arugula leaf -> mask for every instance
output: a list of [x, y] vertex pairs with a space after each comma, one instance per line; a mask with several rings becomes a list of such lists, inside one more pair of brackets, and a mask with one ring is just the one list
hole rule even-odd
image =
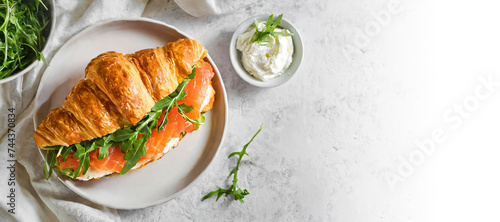
[[99, 149], [98, 160], [100, 160], [108, 156], [109, 154], [109, 148], [110, 148], [112, 144], [110, 143], [111, 139], [112, 139], [110, 135], [102, 137], [104, 138], [102, 139], [104, 140], [100, 140], [96, 142], [96, 145], [100, 147]]
[[129, 171], [130, 169], [136, 165], [140, 158], [141, 157], [147, 154], [147, 150], [145, 145], [146, 141], [149, 137], [147, 136], [142, 136], [142, 137], [133, 142], [133, 148], [128, 152], [124, 155], [123, 159], [127, 161], [123, 167], [120, 173], [122, 175]]
[[283, 16], [283, 14], [279, 15], [276, 20], [273, 21], [273, 14], [271, 14], [268, 18], [267, 22], [265, 24], [264, 22], [265, 26], [262, 30], [259, 30], [259, 22], [255, 19], [253, 25], [256, 30], [250, 41], [250, 45], [251, 43], [258, 42], [256, 43], [263, 46], [266, 45], [270, 42], [269, 38], [274, 37], [276, 37], [280, 35], [283, 36], [292, 36], [293, 34], [286, 32], [274, 32], [275, 28], [279, 25], [281, 24], [281, 20]]
[[[57, 161], [57, 154], [56, 150], [48, 150], [47, 153], [44, 163], [44, 168], [43, 170], [45, 179], [49, 179], [52, 174], [52, 170], [54, 165]], [[47, 160], [49, 160], [48, 164], [47, 161]]]
[[232, 194], [234, 197], [234, 199], [240, 201], [240, 203], [244, 203], [243, 198], [250, 193], [246, 189], [242, 190], [242, 189], [237, 187], [237, 183], [238, 179], [237, 179], [239, 167], [240, 162], [244, 155], [246, 155], [250, 157], [248, 153], [246, 151], [247, 148], [253, 140], [262, 129], [263, 126], [261, 125], [259, 130], [256, 132], [248, 143], [244, 145], [243, 149], [239, 152], [234, 152], [229, 155], [228, 158], [230, 158], [236, 155], [238, 155], [238, 159], [236, 165], [236, 166], [230, 173], [227, 178], [228, 178], [232, 175], [233, 175], [233, 179], [232, 184], [229, 189], [223, 189], [217, 186], [216, 186], [218, 189], [209, 193], [209, 194], [205, 195], [202, 200], [204, 200], [212, 197], [216, 195], [217, 195], [216, 202], [223, 195], [225, 194], [225, 197]]
[[70, 152], [75, 152], [74, 150], [68, 147], [60, 146], [61, 147], [60, 150], [63, 150], [61, 156], [62, 154], [62, 160], [65, 161], [66, 161], [67, 157]]
[[[83, 175], [86, 174], [87, 171], [89, 167], [90, 158], [89, 153], [86, 153], [84, 156], [83, 160], [82, 169], [82, 173]], [[78, 176], [77, 174], [76, 176]]]
[[216, 186], [218, 189], [214, 191], [210, 192], [210, 193], [203, 197], [203, 200], [210, 198], [216, 195], [217, 195], [216, 201], [218, 201], [219, 198], [224, 194], [228, 195], [229, 193], [230, 195], [230, 189], [223, 189], [218, 186]]
[[77, 150], [73, 155], [75, 158], [80, 159], [84, 154], [86, 149], [80, 144], [75, 144], [75, 145], [77, 149]]
[[184, 113], [188, 113], [192, 111], [193, 109], [193, 107], [192, 106], [188, 106], [185, 104], [181, 104], [179, 105], [177, 104], [178, 109], [182, 111]]
[[194, 124], [196, 131], [199, 127], [199, 126], [205, 122], [205, 118], [203, 114], [201, 114], [199, 119], [192, 119], [186, 116], [185, 113], [192, 111], [193, 107], [191, 106], [188, 107], [187, 105], [183, 104], [178, 105], [176, 102], [176, 106], [178, 107], [178, 111], [181, 116], [185, 119]]
[[129, 140], [125, 141], [126, 142], [120, 144], [119, 146], [121, 147], [121, 151], [122, 153], [126, 153], [127, 151], [132, 149], [132, 147], [134, 140]]
[[103, 139], [101, 140], [104, 146], [108, 141], [112, 141], [119, 142], [125, 141], [133, 137], [135, 134], [134, 130], [130, 128], [126, 128], [124, 129], [120, 129], [111, 134], [107, 136], [103, 137]]
[[[186, 94], [184, 90], [185, 87], [191, 79], [193, 79], [196, 75], [196, 67], [192, 67], [192, 73], [185, 78], [178, 86], [176, 89], [169, 97], [170, 102], [167, 103], [165, 102], [167, 106], [165, 106], [166, 110], [163, 120], [161, 122], [160, 126], [157, 128], [158, 132], [159, 132], [164, 129], [165, 124], [168, 122], [168, 114], [173, 106], [176, 105], [178, 100], [182, 100]], [[163, 99], [164, 101], [167, 97]]]

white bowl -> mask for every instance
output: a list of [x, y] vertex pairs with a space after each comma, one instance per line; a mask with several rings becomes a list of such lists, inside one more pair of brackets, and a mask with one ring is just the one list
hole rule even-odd
[[[49, 11], [50, 19], [50, 30], [48, 36], [46, 36], [46, 40], [41, 52], [44, 55], [48, 54], [47, 53], [47, 45], [53, 35], [54, 35], [56, 18], [55, 9], [55, 5], [54, 0], [47, 0], [49, 1], [44, 1]], [[41, 63], [43, 63], [43, 61], [39, 60], [34, 60], [30, 65], [24, 68], [24, 69], [12, 74], [8, 77], [1, 79], [0, 80], [0, 84], [5, 83], [24, 75], [25, 74]]]
[[[263, 21], [267, 21], [269, 15], [261, 15], [257, 15], [249, 18], [241, 23], [236, 30], [233, 35], [231, 40], [229, 49], [230, 57], [231, 62], [237, 74], [244, 80], [252, 85], [259, 87], [275, 87], [283, 84], [286, 82], [296, 73], [300, 66], [304, 53], [302, 40], [298, 31], [289, 21], [282, 17], [281, 23], [278, 27], [282, 28], [287, 29], [293, 34], [292, 38], [294, 47], [293, 58], [291, 65], [279, 76], [275, 78], [271, 79], [267, 81], [262, 81], [255, 78], [246, 71], [243, 66], [241, 62], [241, 52], [236, 49], [236, 41], [238, 36], [243, 33], [247, 31], [254, 22], [255, 19], [260, 22]], [[274, 18], [278, 17], [275, 14]]]

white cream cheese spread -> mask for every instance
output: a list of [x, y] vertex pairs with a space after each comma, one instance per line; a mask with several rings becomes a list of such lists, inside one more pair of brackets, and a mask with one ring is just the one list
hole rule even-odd
[[[282, 74], [290, 65], [292, 61], [293, 50], [293, 41], [288, 30], [285, 29], [275, 28], [273, 32], [281, 32], [289, 34], [287, 35], [277, 35], [273, 36], [269, 35], [267, 44], [260, 44], [257, 42], [250, 43], [252, 37], [256, 31], [255, 27], [253, 25], [248, 31], [238, 36], [237, 41], [236, 48], [241, 51], [241, 55], [242, 63], [247, 72], [259, 80], [264, 81], [274, 78]], [[262, 31], [265, 27], [264, 21], [258, 24], [259, 31]]]

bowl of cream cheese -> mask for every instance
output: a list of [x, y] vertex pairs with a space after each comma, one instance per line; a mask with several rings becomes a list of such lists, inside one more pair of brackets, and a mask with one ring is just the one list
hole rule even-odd
[[[270, 15], [256, 15], [242, 22], [235, 31], [231, 39], [229, 52], [231, 62], [237, 74], [244, 80], [252, 85], [259, 87], [275, 87], [283, 84], [289, 80], [298, 70], [303, 57], [303, 45], [298, 30], [287, 20], [281, 17], [280, 24], [273, 29], [271, 27], [273, 23], [277, 20], [278, 16], [274, 16], [273, 19], [269, 20]], [[271, 28], [272, 32], [268, 32]]]

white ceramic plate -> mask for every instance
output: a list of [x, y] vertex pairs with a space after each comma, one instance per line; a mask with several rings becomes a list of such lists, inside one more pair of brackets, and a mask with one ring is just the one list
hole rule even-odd
[[[227, 101], [225, 89], [218, 69], [209, 56], [206, 57], [212, 65], [216, 74], [212, 81], [216, 94], [213, 109], [206, 114], [206, 124], [202, 125], [199, 130], [187, 135], [176, 148], [167, 153], [164, 157], [140, 169], [131, 171], [124, 175], [85, 182], [64, 179], [60, 179], [65, 185], [78, 194], [96, 203], [119, 209], [137, 209], [165, 202], [177, 196], [190, 187], [209, 165], [216, 155], [219, 147], [222, 143], [226, 126], [227, 114]], [[149, 19], [141, 19], [114, 20], [94, 25], [77, 34], [61, 47], [50, 62], [50, 66], [46, 69], [41, 81], [35, 100], [34, 124], [36, 128], [51, 110], [63, 104], [66, 96], [74, 84], [84, 77], [84, 69], [91, 59], [106, 51], [115, 51], [123, 53], [132, 53], [142, 49], [158, 47], [181, 38], [189, 38], [189, 36], [166, 24]], [[45, 152], [41, 151], [43, 157]]]

